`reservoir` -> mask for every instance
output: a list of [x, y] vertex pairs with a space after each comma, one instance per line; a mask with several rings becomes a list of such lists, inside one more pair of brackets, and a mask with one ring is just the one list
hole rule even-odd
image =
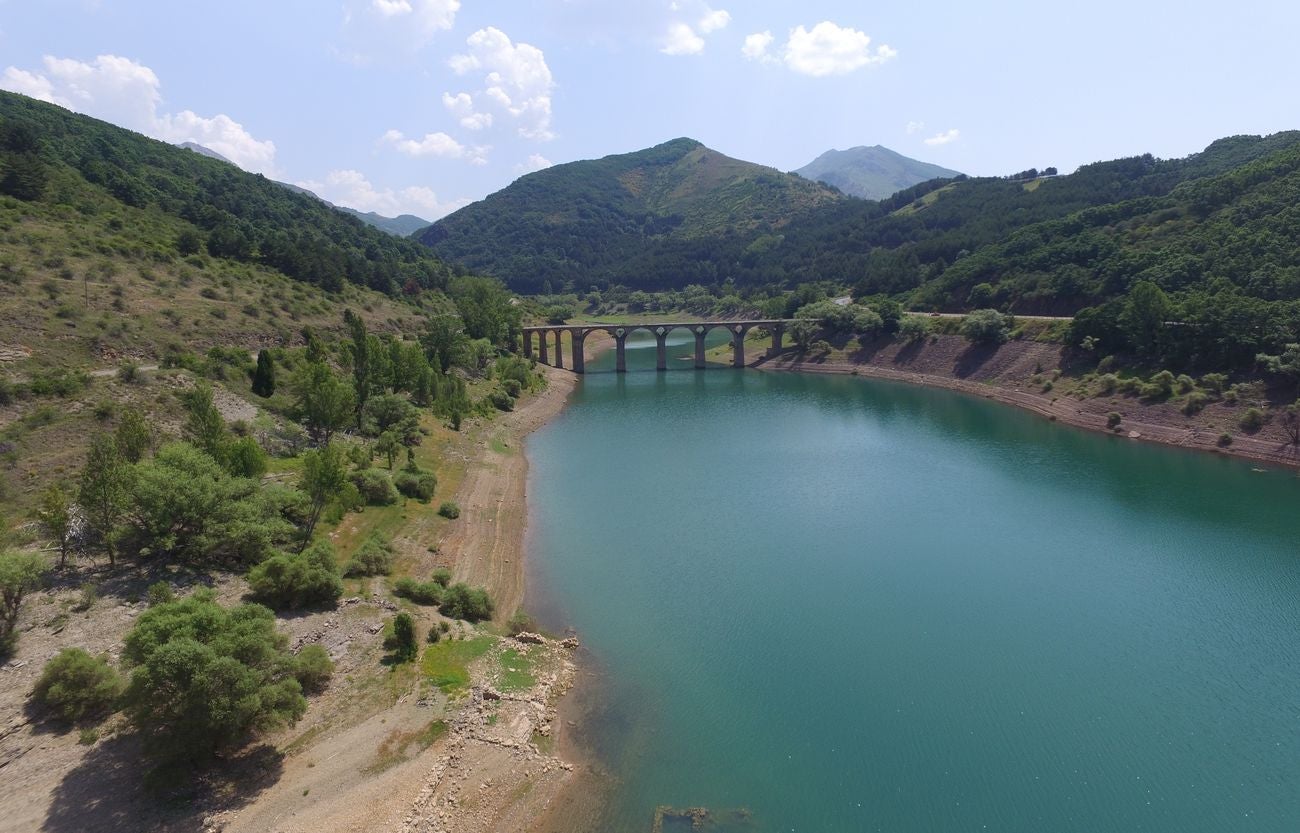
[[656, 805], [746, 808], [756, 831], [1088, 831], [1287, 831], [1300, 829], [1300, 483], [1292, 473], [1075, 430], [976, 397], [873, 380], [720, 369], [655, 372], [653, 339], [628, 350], [630, 374], [588, 373], [563, 414], [529, 439], [530, 605], [550, 629], [576, 628], [598, 671], [599, 708], [580, 727], [603, 768], [616, 775], [605, 831], [649, 831]]

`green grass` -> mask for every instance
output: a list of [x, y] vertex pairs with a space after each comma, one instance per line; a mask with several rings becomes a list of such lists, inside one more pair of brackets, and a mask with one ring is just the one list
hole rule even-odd
[[469, 684], [470, 680], [468, 665], [488, 651], [494, 642], [494, 637], [486, 634], [472, 639], [455, 641], [446, 639], [425, 649], [421, 665], [426, 680], [441, 689], [444, 693], [451, 694], [464, 690]]
[[500, 656], [502, 674], [500, 686], [500, 690], [504, 692], [518, 692], [530, 689], [537, 683], [533, 673], [534, 661], [529, 655], [524, 654], [513, 648], [503, 650]]
[[417, 753], [426, 749], [448, 733], [448, 726], [444, 720], [435, 719], [421, 729], [405, 732], [393, 729], [378, 748], [375, 761], [363, 770], [368, 774], [378, 774], [408, 759], [408, 751], [413, 745]]

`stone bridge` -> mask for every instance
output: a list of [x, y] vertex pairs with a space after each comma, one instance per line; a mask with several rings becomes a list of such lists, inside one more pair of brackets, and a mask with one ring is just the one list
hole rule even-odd
[[[540, 362], [559, 368], [565, 367], [561, 336], [566, 333], [570, 334], [572, 371], [580, 374], [585, 372], [584, 341], [592, 332], [607, 332], [615, 341], [617, 372], [626, 372], [626, 341], [629, 334], [638, 330], [650, 332], [657, 341], [657, 370], [667, 370], [667, 337], [675, 329], [687, 329], [694, 335], [695, 343], [694, 367], [706, 368], [705, 341], [709, 331], [721, 328], [728, 330], [733, 352], [733, 367], [740, 368], [746, 365], [744, 343], [747, 332], [756, 327], [764, 327], [771, 331], [774, 340], [767, 355], [774, 355], [782, 350], [786, 326], [799, 319], [669, 322], [634, 324], [553, 325], [522, 328], [523, 354], [527, 359], [536, 356]], [[537, 335], [537, 349], [534, 351], [534, 335]], [[550, 343], [553, 339], [553, 354]]]

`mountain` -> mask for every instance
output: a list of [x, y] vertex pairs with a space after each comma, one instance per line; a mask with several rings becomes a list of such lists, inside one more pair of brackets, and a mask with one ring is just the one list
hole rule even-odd
[[387, 217], [374, 212], [363, 212], [344, 206], [333, 205], [335, 208], [356, 217], [366, 224], [398, 237], [407, 237], [417, 231], [430, 225], [430, 221], [414, 215], [404, 214], [393, 217]]
[[213, 159], [233, 165], [233, 162], [221, 154], [211, 149], [197, 143], [191, 141], [187, 141], [178, 144], [177, 146], [194, 152]]
[[[150, 209], [143, 219], [151, 236], [123, 244], [164, 259], [204, 252], [220, 261], [260, 266], [334, 292], [351, 283], [395, 295], [446, 286], [451, 271], [425, 246], [386, 234], [305, 194], [292, 192], [269, 180], [201, 153], [175, 146], [17, 94], [0, 91], [0, 115], [9, 147], [0, 161], [0, 171], [17, 165], [20, 191], [38, 201], [49, 191], [84, 213], [111, 208]], [[125, 227], [108, 239], [125, 236]], [[115, 245], [102, 239], [99, 248]]]
[[669, 240], [696, 241], [703, 246], [728, 237], [769, 233], [822, 206], [844, 201], [844, 197], [827, 187], [771, 168], [727, 157], [692, 139], [681, 138], [641, 151], [555, 166], [521, 177], [510, 186], [439, 221], [416, 236], [443, 257], [506, 280], [514, 289], [537, 291], [548, 282], [557, 287], [573, 279], [585, 287], [594, 281], [623, 280], [622, 264], [643, 250]]
[[878, 145], [870, 147], [861, 146], [842, 151], [831, 149], [807, 165], [793, 172], [807, 179], [828, 184], [851, 196], [872, 200], [880, 200], [919, 183], [934, 179], [957, 177], [960, 173], [936, 165], [915, 160]]

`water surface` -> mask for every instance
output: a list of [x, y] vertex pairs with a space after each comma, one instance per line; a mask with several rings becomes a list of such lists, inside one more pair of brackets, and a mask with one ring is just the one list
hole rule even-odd
[[[973, 397], [873, 380], [682, 368], [665, 373], [589, 374], [564, 414], [529, 440], [531, 600], [553, 627], [575, 626], [604, 674], [603, 710], [588, 729], [604, 763], [621, 776], [606, 830], [648, 831], [655, 805], [747, 807], [762, 831], [1290, 831], [1300, 829], [1300, 575], [1295, 544], [1300, 485], [1290, 473], [1073, 430]], [[653, 340], [628, 354], [630, 367], [654, 368]]]

